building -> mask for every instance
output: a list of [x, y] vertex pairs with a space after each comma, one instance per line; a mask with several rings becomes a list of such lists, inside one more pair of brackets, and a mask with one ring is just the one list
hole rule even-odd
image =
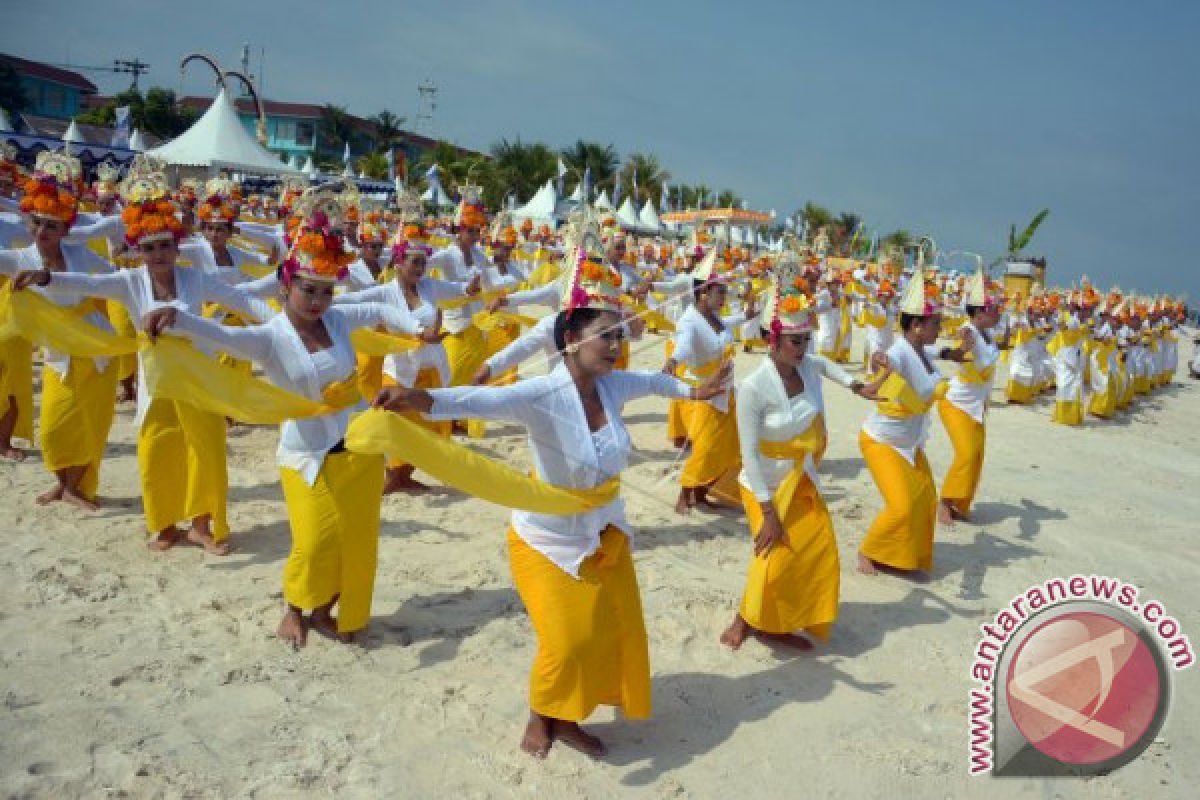
[[36, 116], [68, 120], [84, 109], [84, 98], [97, 93], [97, 86], [78, 73], [46, 64], [0, 53], [0, 65], [10, 66], [19, 76], [30, 105], [24, 110]]

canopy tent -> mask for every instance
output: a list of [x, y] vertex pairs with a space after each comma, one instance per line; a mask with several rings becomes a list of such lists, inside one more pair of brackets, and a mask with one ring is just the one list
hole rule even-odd
[[553, 182], [548, 180], [533, 196], [525, 205], [512, 211], [513, 217], [518, 220], [529, 220], [536, 223], [549, 224], [554, 224], [556, 220], [556, 211], [559, 205], [557, 192]]
[[78, 145], [86, 142], [75, 120], [73, 118], [63, 135], [62, 140], [64, 143], [64, 149], [67, 154], [71, 154], [72, 150], [72, 145]]
[[129, 149], [136, 152], [145, 152], [146, 149], [145, 140], [140, 130], [135, 128], [132, 133], [129, 140]]
[[168, 143], [149, 151], [147, 155], [179, 167], [203, 167], [211, 171], [228, 169], [254, 173], [293, 174], [294, 170], [258, 143], [242, 124], [223, 87], [208, 109], [188, 130]]
[[646, 202], [638, 216], [639, 222], [642, 228], [648, 232], [659, 233], [663, 228], [653, 201], [652, 199]]
[[0, 133], [9, 133], [13, 132], [13, 128], [4, 109], [0, 107]]
[[607, 210], [614, 210], [606, 190], [601, 190], [596, 200], [593, 205], [596, 209]]
[[618, 222], [623, 229], [639, 232], [642, 230], [638, 218], [638, 213], [635, 208], [630, 197], [627, 197], [615, 214]]
[[421, 197], [422, 201], [439, 209], [453, 208], [457, 205], [449, 196], [440, 183], [438, 166], [434, 164], [427, 173], [428, 187]]

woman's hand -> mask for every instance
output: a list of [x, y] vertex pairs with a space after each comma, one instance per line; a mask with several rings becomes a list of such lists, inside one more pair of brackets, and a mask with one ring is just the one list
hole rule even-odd
[[483, 364], [475, 373], [471, 381], [473, 385], [486, 385], [491, 377], [491, 369], [487, 364]]
[[769, 555], [770, 551], [777, 545], [787, 546], [790, 544], [785, 530], [772, 504], [769, 502], [763, 506], [763, 524], [754, 539], [754, 553], [756, 557]]
[[19, 272], [13, 281], [14, 290], [21, 290], [33, 285], [44, 287], [50, 283], [52, 275], [49, 270], [42, 269]]
[[890, 371], [890, 362], [885, 352], [881, 351], [877, 351], [871, 355], [870, 364], [872, 372]]
[[376, 396], [372, 403], [372, 408], [382, 408], [389, 411], [398, 412], [414, 411], [428, 412], [432, 406], [432, 396], [425, 390], [396, 386], [384, 387]]
[[668, 359], [664, 364], [662, 371], [664, 374], [671, 375], [675, 375], [677, 368], [677, 363], [672, 359]]
[[494, 298], [486, 304], [485, 308], [489, 313], [493, 313], [507, 305], [507, 298], [503, 295], [498, 297]]
[[963, 357], [972, 352], [975, 346], [975, 335], [972, 329], [964, 327], [961, 331], [960, 341], [958, 350]]
[[477, 272], [467, 284], [464, 291], [466, 295], [475, 295], [480, 293], [482, 274]]
[[178, 310], [174, 307], [169, 306], [156, 309], [146, 314], [142, 320], [142, 328], [152, 341], [156, 341], [161, 334], [176, 324]]
[[692, 400], [707, 400], [727, 391], [728, 380], [732, 375], [734, 366], [732, 361], [725, 361], [720, 368], [703, 383], [692, 389]]
[[422, 342], [433, 344], [441, 342], [450, 334], [441, 328], [443, 316], [442, 311], [439, 307], [436, 312], [434, 321], [432, 325], [422, 330], [418, 337]]
[[646, 326], [645, 319], [634, 313], [625, 315], [625, 324], [631, 338], [640, 338], [644, 333]]

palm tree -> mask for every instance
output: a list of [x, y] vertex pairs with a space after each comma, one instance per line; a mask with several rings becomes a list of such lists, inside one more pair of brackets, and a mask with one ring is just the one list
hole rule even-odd
[[806, 224], [806, 229], [810, 240], [815, 236], [817, 231], [822, 227], [828, 227], [833, 221], [833, 214], [828, 209], [809, 201], [800, 212], [802, 218]]
[[718, 208], [740, 208], [742, 204], [742, 198], [735, 192], [729, 189], [725, 189], [718, 194], [716, 203]]
[[388, 162], [385, 154], [377, 152], [365, 155], [357, 160], [354, 167], [356, 173], [361, 173], [366, 175], [367, 177], [379, 180], [386, 180], [388, 175]]
[[519, 137], [512, 141], [502, 139], [490, 147], [492, 176], [501, 197], [511, 191], [515, 192], [519, 200], [527, 200], [544, 184], [556, 176], [558, 155], [548, 146], [542, 143], [524, 144]]
[[639, 191], [634, 199], [638, 205], [644, 204], [647, 200], [659, 198], [664, 184], [670, 179], [670, 174], [661, 168], [656, 156], [650, 154], [634, 153], [628, 156], [620, 174], [625, 196], [631, 196], [635, 182]]
[[586, 170], [590, 169], [591, 186], [595, 189], [612, 189], [615, 184], [615, 179], [619, 157], [613, 145], [577, 140], [574, 144], [560, 151], [564, 163], [574, 171], [572, 186], [578, 184]]
[[1017, 260], [1021, 252], [1028, 244], [1034, 234], [1049, 214], [1049, 209], [1042, 209], [1018, 237], [1015, 226], [1011, 224], [1008, 240], [1008, 260]]
[[350, 141], [354, 133], [354, 128], [347, 110], [341, 106], [328, 104], [323, 107], [320, 134], [321, 140], [327, 150], [340, 150]]
[[901, 228], [882, 237], [880, 241], [881, 248], [885, 246], [906, 250], [915, 244], [912, 234], [907, 230]]
[[854, 212], [841, 212], [833, 222], [830, 232], [831, 243], [836, 252], [840, 252], [844, 255], [849, 255], [848, 251], [854, 235], [862, 221], [861, 216]]
[[368, 119], [373, 129], [374, 143], [376, 149], [385, 151], [393, 147], [402, 141], [404, 132], [402, 127], [406, 121], [404, 117], [397, 116], [386, 109]]

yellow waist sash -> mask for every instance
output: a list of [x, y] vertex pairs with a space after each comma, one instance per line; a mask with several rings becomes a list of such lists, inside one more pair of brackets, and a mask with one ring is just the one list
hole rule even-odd
[[668, 318], [660, 312], [643, 304], [635, 307], [635, 312], [637, 316], [641, 317], [648, 327], [661, 331], [668, 332], [674, 332], [676, 328], [675, 324]]
[[694, 367], [684, 364], [679, 365], [685, 369], [685, 375], [681, 378], [686, 382], [696, 385], [703, 382], [703, 380], [717, 373], [724, 363], [733, 358], [736, 351], [732, 346], [728, 346], [720, 357], [704, 364]]
[[945, 381], [940, 381], [928, 399], [922, 399], [899, 372], [892, 372], [878, 390], [879, 400], [875, 403], [879, 412], [889, 417], [903, 419], [928, 413], [935, 403], [946, 394], [947, 385]]
[[972, 359], [961, 364], [958, 377], [963, 383], [974, 384], [983, 384], [989, 382], [994, 377], [995, 371], [995, 363], [981, 370], [980, 370]]
[[818, 414], [804, 432], [786, 441], [771, 441], [759, 440], [759, 453], [769, 458], [794, 460], [794, 466], [775, 491], [772, 502], [780, 519], [786, 519], [791, 505], [797, 501], [812, 502], [816, 494], [815, 488], [809, 486], [809, 491], [799, 491], [800, 484], [807, 477], [804, 468], [804, 456], [811, 452], [815, 463], [819, 463], [825, 451], [827, 443], [827, 435], [823, 416]]

